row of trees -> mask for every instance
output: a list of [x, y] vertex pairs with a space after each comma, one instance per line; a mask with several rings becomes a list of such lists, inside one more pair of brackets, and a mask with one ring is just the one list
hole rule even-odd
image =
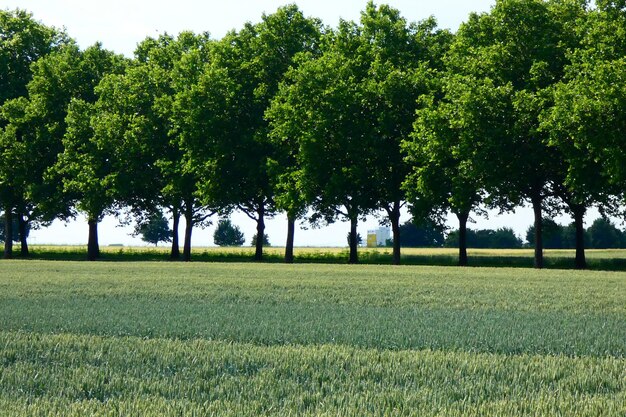
[[[458, 229], [448, 231], [441, 225], [428, 220], [417, 222], [407, 222], [401, 225], [401, 247], [458, 247], [460, 234]], [[483, 229], [476, 230], [468, 228], [466, 232], [466, 243], [468, 248], [491, 248], [510, 249], [526, 247], [533, 247], [535, 235], [534, 224], [527, 229], [525, 243], [511, 228]], [[599, 249], [626, 248], [626, 231], [620, 229], [608, 219], [601, 217], [593, 222], [584, 232], [584, 240], [586, 248]], [[544, 219], [542, 223], [544, 243], [544, 247], [548, 249], [574, 249], [576, 245], [576, 227], [574, 223], [567, 225], [560, 225], [550, 219]]]
[[[528, 201], [535, 213], [535, 266], [543, 267], [543, 218], [564, 210], [572, 214], [576, 228], [576, 267], [585, 268], [583, 219], [587, 208], [596, 204], [605, 213], [617, 213], [626, 180], [624, 142], [626, 91], [626, 6], [624, 1], [597, 0], [593, 8], [584, 0], [498, 0], [490, 13], [472, 14], [455, 34], [437, 28], [434, 18], [410, 24], [393, 7], [368, 4], [358, 23], [343, 21], [334, 30], [304, 15], [293, 4], [214, 41], [206, 34], [185, 33], [148, 38], [139, 44], [132, 60], [94, 46], [81, 51], [65, 33], [38, 23], [25, 11], [0, 11], [0, 106], [0, 196], [9, 235], [15, 216], [20, 228], [85, 213], [89, 224], [88, 258], [98, 258], [97, 225], [104, 215], [123, 211], [140, 219], [165, 208], [173, 220], [172, 258], [179, 258], [178, 226], [181, 215], [185, 220], [183, 259], [190, 260], [192, 227], [205, 225], [213, 214], [240, 210], [257, 222], [257, 236], [265, 236], [265, 218], [284, 211], [289, 221], [285, 258], [292, 263], [295, 220], [306, 217], [313, 225], [342, 218], [350, 221], [350, 262], [357, 262], [357, 221], [366, 215], [382, 211], [394, 234], [394, 263], [400, 263], [400, 209], [408, 203], [415, 217], [441, 221], [445, 212], [452, 212], [459, 218], [459, 264], [466, 265], [467, 219], [485, 206], [506, 211]], [[262, 260], [264, 239], [257, 239], [255, 259]], [[12, 255], [11, 239], [6, 239], [5, 258]], [[25, 237], [20, 248], [27, 254]]]

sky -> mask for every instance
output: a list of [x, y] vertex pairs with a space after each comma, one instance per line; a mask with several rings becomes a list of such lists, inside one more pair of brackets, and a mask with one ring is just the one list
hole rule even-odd
[[[324, 24], [335, 27], [340, 20], [358, 20], [367, 0], [301, 0], [291, 1], [269, 0], [239, 0], [221, 1], [179, 0], [175, 1], [153, 0], [3, 0], [0, 7], [6, 9], [22, 8], [30, 11], [36, 19], [47, 25], [65, 28], [68, 33], [83, 49], [99, 41], [106, 48], [131, 57], [137, 44], [148, 36], [153, 37], [166, 32], [174, 35], [184, 30], [209, 33], [217, 40], [233, 29], [238, 30], [247, 22], [259, 22], [263, 13], [270, 14], [283, 5], [296, 3], [306, 16], [321, 18]], [[413, 0], [390, 0], [385, 3], [397, 8], [408, 21], [416, 21], [435, 16], [440, 26], [455, 31], [471, 12], [488, 12], [496, 0], [441, 0], [435, 1]], [[84, 218], [80, 217], [69, 223], [56, 222], [48, 228], [31, 231], [30, 244], [86, 244], [88, 229]], [[296, 246], [345, 246], [349, 223], [338, 222], [327, 227], [296, 231], [295, 242]], [[475, 216], [471, 229], [510, 227], [522, 238], [532, 221], [532, 210], [520, 207], [515, 213], [501, 215], [490, 211], [488, 219]], [[120, 227], [116, 219], [109, 217], [104, 219], [99, 229], [100, 244], [143, 245], [141, 239], [131, 237], [132, 227]], [[283, 246], [287, 229], [285, 216], [279, 216], [266, 222], [270, 243], [276, 246]], [[255, 229], [255, 223], [242, 213], [234, 213], [231, 218], [243, 231], [249, 244]], [[214, 225], [203, 230], [195, 229], [192, 242], [195, 246], [212, 246]], [[371, 216], [359, 224], [359, 233], [364, 237], [368, 230], [378, 228], [378, 218]], [[453, 228], [458, 227], [454, 217], [450, 217], [448, 224]], [[587, 218], [588, 223], [598, 216], [593, 211]], [[571, 222], [566, 216], [556, 220], [563, 223]], [[401, 221], [408, 221], [410, 217], [405, 211]]]

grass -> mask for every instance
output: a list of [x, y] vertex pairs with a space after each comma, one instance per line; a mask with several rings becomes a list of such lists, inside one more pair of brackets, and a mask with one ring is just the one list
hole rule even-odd
[[626, 413], [626, 272], [610, 272], [473, 268], [255, 264], [248, 263], [62, 262], [16, 260], [0, 262], [0, 415], [22, 416], [145, 415], [316, 415], [523, 416], [554, 415], [623, 417]]
[[[534, 249], [468, 249], [470, 266], [481, 267], [512, 267], [533, 268]], [[408, 265], [422, 265], [455, 266], [458, 260], [458, 250], [451, 248], [402, 248], [402, 263]], [[101, 248], [102, 259], [114, 261], [164, 261], [169, 259], [169, 247], [130, 247], [108, 246]], [[249, 262], [253, 260], [254, 247], [199, 247], [192, 250], [193, 261], [210, 262]], [[348, 261], [348, 248], [297, 247], [295, 251], [295, 263], [319, 263], [342, 264]], [[590, 269], [605, 270], [626, 271], [626, 250], [622, 249], [586, 250], [587, 261]], [[35, 245], [30, 248], [32, 258], [46, 260], [86, 260], [87, 246]], [[545, 267], [551, 269], [574, 269], [575, 250], [544, 250]], [[392, 252], [390, 248], [359, 248], [359, 263], [368, 264], [392, 264]], [[264, 261], [274, 263], [283, 262], [284, 247], [269, 247], [264, 249]]]

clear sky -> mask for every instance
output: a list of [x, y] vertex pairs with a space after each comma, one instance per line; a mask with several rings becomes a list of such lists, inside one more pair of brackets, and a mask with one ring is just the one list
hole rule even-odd
[[[270, 14], [283, 5], [295, 2], [307, 16], [318, 17], [327, 25], [335, 27], [340, 18], [347, 20], [358, 20], [367, 0], [304, 0], [292, 1], [270, 0], [241, 0], [219, 1], [179, 0], [175, 1], [155, 0], [3, 0], [0, 7], [9, 9], [20, 8], [32, 12], [35, 18], [48, 25], [66, 28], [68, 34], [84, 48], [99, 41], [108, 49], [131, 56], [138, 42], [149, 36], [153, 37], [165, 32], [176, 34], [183, 30], [191, 30], [195, 32], [209, 31], [212, 37], [218, 39], [231, 29], [239, 30], [246, 21], [255, 22], [260, 20], [263, 13]], [[413, 0], [390, 0], [385, 3], [397, 8], [408, 21], [419, 21], [432, 15], [436, 17], [440, 27], [456, 30], [471, 12], [486, 12], [493, 6], [496, 0], [441, 0], [435, 1]], [[31, 243], [85, 244], [87, 239], [87, 225], [83, 218], [68, 224], [56, 222], [48, 229], [38, 230], [31, 233]], [[349, 226], [345, 223], [337, 223], [326, 228], [302, 230], [296, 233], [296, 246], [345, 246]], [[500, 216], [492, 212], [489, 220], [478, 218], [471, 228], [484, 228], [511, 227], [521, 236], [532, 222], [532, 213], [527, 209], [519, 209], [517, 213]], [[100, 228], [100, 240], [103, 245], [114, 243], [141, 244], [140, 239], [129, 237], [132, 227], [118, 227], [115, 219], [107, 218]], [[286, 233], [286, 221], [282, 215], [268, 222], [267, 229], [272, 245], [283, 246]], [[249, 242], [255, 231], [255, 224], [244, 215], [235, 213], [232, 221], [241, 227]], [[203, 230], [194, 230], [193, 245], [212, 245], [213, 226]], [[363, 237], [369, 229], [379, 227], [376, 218], [370, 217], [358, 227]], [[458, 224], [452, 217], [449, 222], [452, 228]], [[562, 218], [561, 222], [570, 222], [568, 218]], [[402, 220], [408, 220], [409, 216], [405, 214]]]
[[[228, 30], [240, 28], [247, 21], [258, 22], [263, 13], [270, 14], [283, 5], [295, 2], [307, 16], [318, 17], [327, 25], [336, 26], [340, 18], [356, 21], [366, 4], [366, 0], [301, 0], [295, 1], [273, 0], [232, 0], [228, 1], [198, 0], [105, 0], [3, 0], [0, 4], [4, 8], [21, 8], [31, 11], [37, 19], [49, 25], [67, 28], [69, 35], [76, 39], [83, 48], [100, 40], [105, 47], [130, 56], [138, 42], [146, 37], [165, 32], [174, 34], [184, 30], [199, 32], [209, 31], [214, 38], [221, 38]], [[465, 20], [470, 12], [488, 11], [495, 0], [441, 0], [435, 1], [413, 0], [391, 0], [384, 2], [400, 10], [409, 21], [417, 21], [435, 15], [441, 27], [455, 30], [461, 22]]]

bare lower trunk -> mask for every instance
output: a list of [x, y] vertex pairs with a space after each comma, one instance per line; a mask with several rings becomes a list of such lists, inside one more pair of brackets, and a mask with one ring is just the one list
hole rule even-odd
[[459, 223], [459, 258], [458, 262], [459, 266], [468, 266], [467, 243], [467, 222], [469, 217], [469, 213], [458, 213], [457, 216]]
[[543, 244], [542, 211], [542, 200], [540, 197], [532, 198], [532, 203], [534, 215], [535, 239], [534, 264], [535, 268], [539, 269], [543, 268], [544, 264], [543, 253]]
[[89, 232], [88, 241], [87, 256], [88, 261], [94, 261], [98, 259], [100, 255], [98, 237], [98, 221], [94, 219], [88, 219]]
[[573, 210], [575, 227], [576, 241], [575, 245], [576, 249], [575, 265], [576, 269], [586, 269], [587, 267], [585, 253], [584, 230], [584, 221], [585, 207], [579, 206]]
[[254, 260], [258, 262], [262, 261], [263, 257], [263, 246], [265, 234], [264, 211], [264, 206], [265, 205], [261, 204], [257, 211], [257, 236], [255, 248], [255, 253]]
[[351, 226], [349, 244], [349, 264], [358, 264], [358, 250], [357, 252], [358, 244], [357, 231], [358, 219], [354, 217], [351, 221]]
[[289, 263], [289, 264], [294, 262], [294, 247], [295, 225], [295, 217], [288, 215], [288, 222], [287, 239], [285, 247], [285, 263]]
[[400, 265], [401, 261], [401, 253], [400, 230], [400, 203], [396, 202], [393, 207], [391, 211], [388, 213], [392, 229], [393, 239], [393, 265]]
[[172, 242], [170, 256], [170, 260], [179, 260], [180, 258], [179, 237], [178, 233], [179, 229], [180, 215], [178, 208], [173, 208], [172, 211], [173, 222], [172, 237]]
[[191, 259], [191, 241], [193, 225], [193, 210], [191, 207], [187, 207], [185, 211], [185, 216], [186, 224], [184, 237], [183, 260], [185, 262], [189, 262]]
[[29, 250], [27, 241], [27, 237], [28, 223], [24, 218], [22, 214], [18, 214], [18, 223], [20, 243], [20, 253], [21, 257], [29, 257]]
[[5, 224], [4, 247], [4, 256], [3, 254], [4, 259], [11, 259], [13, 256], [13, 217], [12, 208], [6, 206], [5, 211]]

